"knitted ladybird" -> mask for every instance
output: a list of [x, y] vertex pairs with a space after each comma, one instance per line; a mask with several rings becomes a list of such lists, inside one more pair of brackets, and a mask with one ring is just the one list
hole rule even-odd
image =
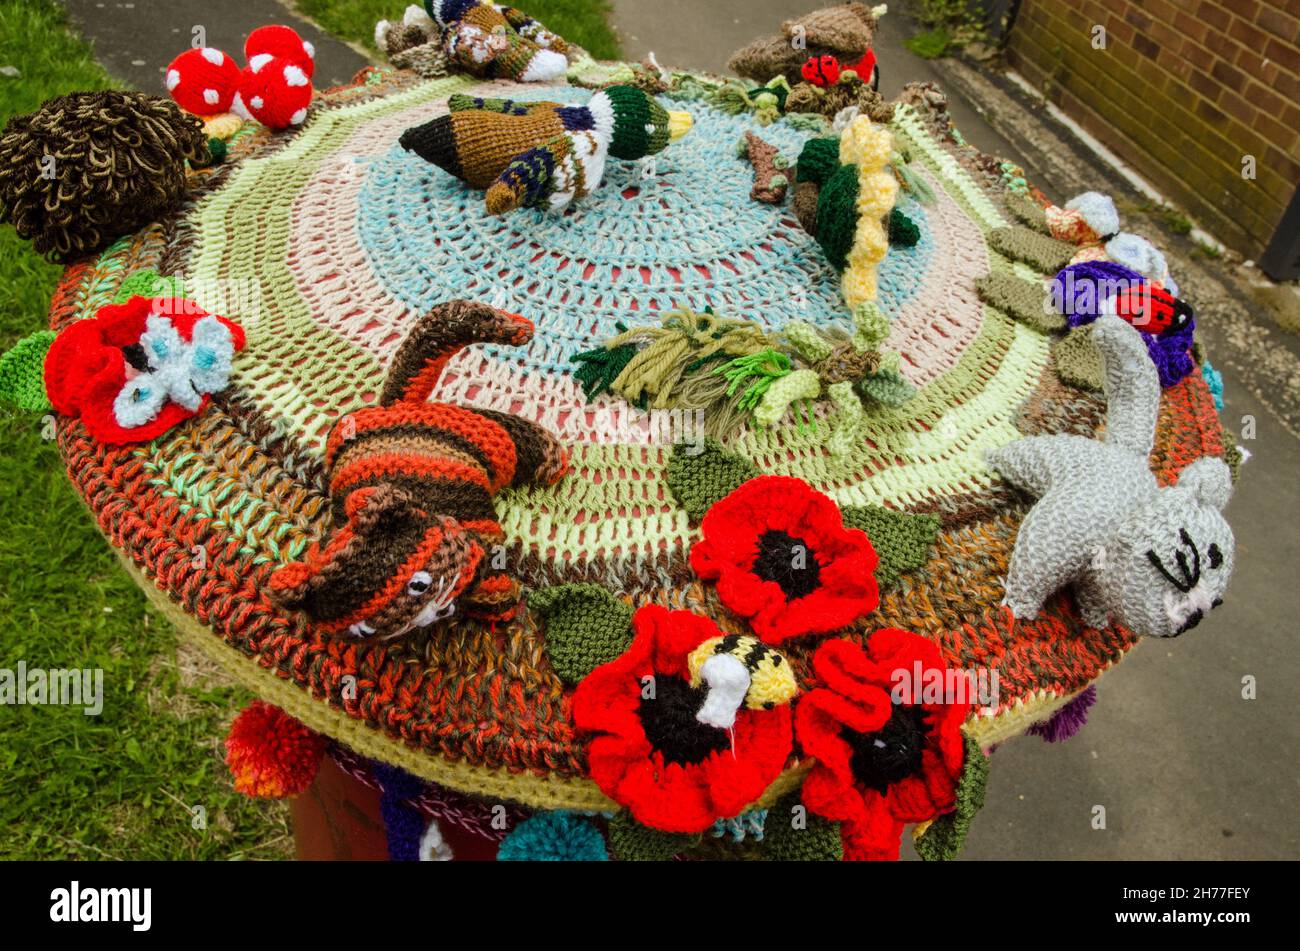
[[303, 611], [323, 633], [369, 641], [388, 640], [459, 614], [495, 621], [511, 618], [518, 607], [519, 589], [502, 565], [504, 535], [492, 499], [505, 486], [541, 486], [556, 482], [567, 469], [567, 454], [551, 435], [532, 422], [510, 414], [427, 401], [448, 361], [467, 344], [521, 345], [531, 339], [534, 326], [524, 318], [469, 301], [453, 301], [438, 306], [416, 322], [393, 358], [377, 404], [343, 416], [333, 427], [326, 444], [334, 532], [308, 550], [305, 560], [280, 567], [270, 578], [271, 596], [285, 608]]
[[1102, 303], [1101, 309], [1102, 313], [1114, 313], [1147, 334], [1158, 335], [1178, 331], [1188, 326], [1194, 319], [1192, 308], [1184, 301], [1175, 297], [1166, 290], [1148, 283], [1131, 286]]
[[826, 87], [835, 85], [844, 73], [854, 72], [862, 82], [869, 84], [873, 89], [878, 88], [879, 78], [876, 65], [876, 57], [873, 49], [869, 49], [855, 62], [844, 66], [836, 56], [829, 54], [811, 57], [802, 65], [800, 72], [803, 79], [815, 86]]
[[235, 60], [215, 48], [201, 47], [185, 50], [169, 64], [165, 78], [166, 88], [178, 105], [187, 112], [202, 116], [218, 115], [229, 111], [240, 80], [240, 72]]
[[213, 394], [226, 386], [234, 353], [243, 348], [245, 339], [241, 326], [225, 318], [208, 314], [186, 299], [134, 296], [122, 303], [103, 306], [93, 317], [73, 323], [57, 335], [44, 361], [46, 393], [56, 412], [81, 420], [91, 437], [111, 446], [150, 441], [178, 423], [201, 412]]
[[309, 79], [313, 76], [315, 65], [315, 47], [290, 27], [282, 25], [267, 25], [256, 29], [250, 33], [244, 44], [245, 60], [251, 68], [272, 58], [285, 60], [301, 69]]
[[257, 64], [250, 64], [241, 75], [237, 92], [232, 103], [232, 111], [246, 119], [254, 119], [271, 129], [278, 130], [301, 124], [305, 120], [313, 94], [310, 78], [302, 67], [286, 59], [257, 57]]
[[659, 152], [690, 129], [691, 117], [688, 113], [669, 112], [643, 91], [631, 86], [611, 86], [594, 94], [586, 106], [565, 106], [552, 102], [521, 102], [454, 95], [449, 99], [449, 113], [402, 133], [400, 145], [476, 188], [487, 189], [485, 200], [489, 214], [502, 214], [522, 206], [558, 210], [595, 189], [601, 181], [607, 158], [634, 159]]
[[570, 64], [566, 54], [572, 49], [564, 40], [521, 11], [476, 0], [425, 0], [425, 7], [430, 16], [444, 31], [444, 41], [448, 56], [471, 74], [491, 78], [506, 78], [522, 82], [544, 82], [561, 77]]

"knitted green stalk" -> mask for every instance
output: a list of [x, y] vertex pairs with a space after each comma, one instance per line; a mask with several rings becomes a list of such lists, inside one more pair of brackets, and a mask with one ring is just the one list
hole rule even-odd
[[801, 399], [815, 399], [821, 394], [821, 382], [816, 372], [810, 369], [800, 369], [792, 372], [770, 383], [753, 414], [756, 421], [762, 425], [769, 426], [778, 422], [793, 403]]
[[855, 330], [852, 340], [854, 347], [861, 351], [872, 351], [878, 349], [888, 337], [890, 329], [889, 320], [879, 309], [875, 303], [870, 301], [859, 304], [854, 313]]

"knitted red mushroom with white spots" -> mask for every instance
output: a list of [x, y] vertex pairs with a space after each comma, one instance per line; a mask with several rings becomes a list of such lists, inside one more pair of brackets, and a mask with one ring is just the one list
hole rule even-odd
[[254, 119], [271, 129], [282, 129], [301, 124], [305, 119], [313, 94], [310, 78], [302, 67], [286, 59], [259, 55], [241, 74], [236, 94], [231, 105], [231, 110], [247, 119]]
[[246, 61], [250, 67], [257, 68], [273, 57], [285, 60], [301, 69], [309, 79], [313, 76], [315, 49], [311, 43], [302, 39], [298, 33], [288, 26], [280, 25], [270, 25], [256, 28], [245, 41], [244, 49]]
[[205, 47], [187, 49], [174, 59], [168, 67], [165, 80], [166, 88], [179, 106], [188, 112], [202, 116], [216, 115], [229, 111], [240, 80], [240, 71], [234, 60], [219, 50]]

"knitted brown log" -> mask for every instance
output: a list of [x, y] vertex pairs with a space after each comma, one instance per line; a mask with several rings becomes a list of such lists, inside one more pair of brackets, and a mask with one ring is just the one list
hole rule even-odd
[[791, 171], [789, 162], [781, 155], [778, 149], [751, 132], [745, 132], [745, 155], [753, 166], [755, 179], [750, 195], [751, 199], [772, 204], [781, 204], [785, 199], [789, 184]]

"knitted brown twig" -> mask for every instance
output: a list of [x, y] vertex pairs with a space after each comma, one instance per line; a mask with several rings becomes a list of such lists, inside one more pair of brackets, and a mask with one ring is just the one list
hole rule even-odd
[[755, 180], [749, 196], [754, 200], [774, 204], [781, 204], [785, 199], [790, 180], [790, 163], [780, 153], [778, 149], [751, 132], [746, 132], [742, 147], [743, 153], [754, 167]]
[[205, 162], [209, 157], [202, 122], [167, 99], [136, 92], [102, 91], [64, 95], [48, 101], [35, 113], [10, 118], [0, 139], [0, 222], [12, 223], [21, 237], [31, 239], [37, 253], [66, 263], [166, 215], [178, 204], [186, 188], [186, 158]]

